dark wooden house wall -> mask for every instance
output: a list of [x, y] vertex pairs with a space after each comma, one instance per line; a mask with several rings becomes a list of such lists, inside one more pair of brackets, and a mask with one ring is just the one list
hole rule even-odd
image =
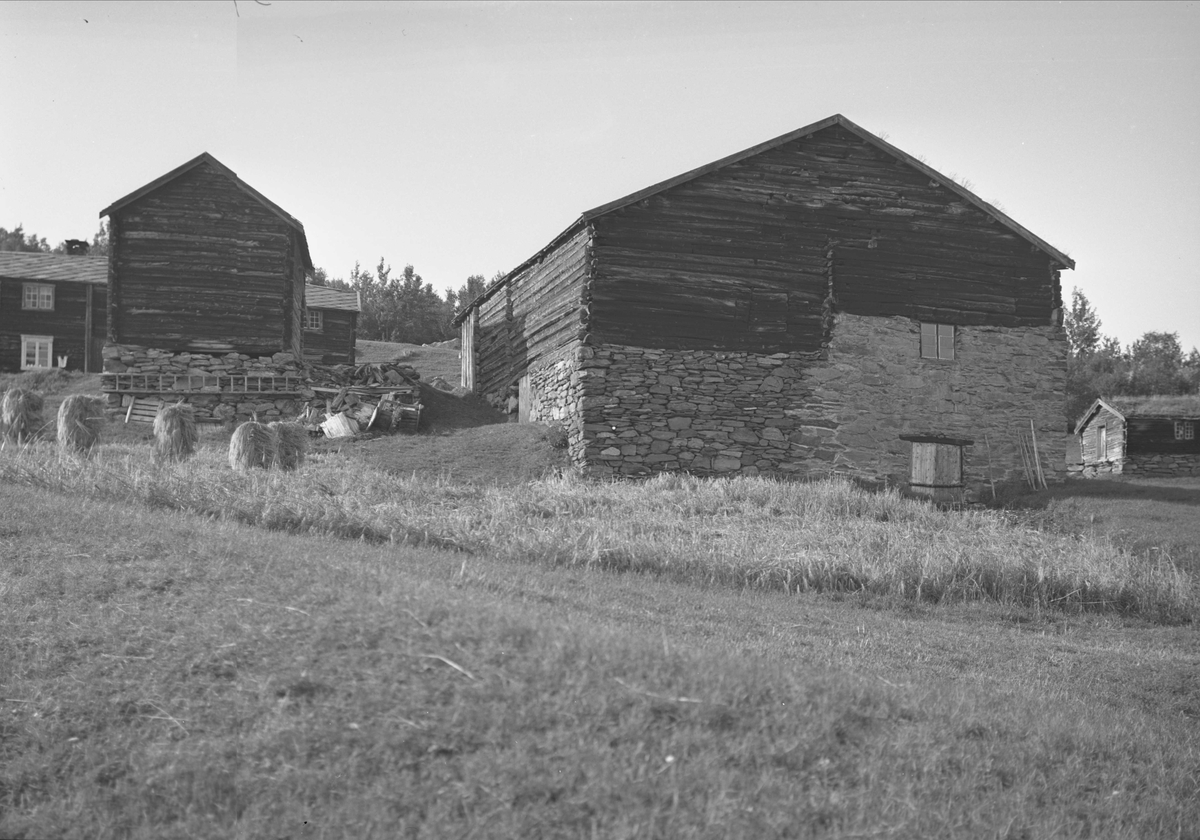
[[496, 393], [516, 383], [524, 372], [540, 358], [582, 337], [586, 280], [589, 270], [590, 230], [583, 226], [559, 245], [521, 270], [491, 296], [480, 304], [474, 350], [476, 391], [483, 393]]
[[356, 325], [358, 313], [346, 310], [322, 309], [322, 327], [321, 331], [303, 330], [304, 355], [310, 359], [318, 356], [322, 364], [355, 364]]
[[303, 270], [297, 231], [207, 163], [201, 164], [115, 212], [110, 218], [112, 251], [110, 259], [110, 337], [115, 343], [141, 345], [176, 351], [235, 351], [258, 354], [300, 350], [300, 322], [303, 297]]
[[[91, 335], [90, 372], [100, 372], [102, 363], [101, 355], [106, 328], [107, 290], [104, 286], [82, 283], [0, 278], [0, 371], [15, 372], [21, 369], [21, 335], [45, 335], [54, 337], [53, 349], [55, 357], [68, 356], [67, 370], [83, 370], [87, 355], [88, 297], [91, 289]], [[55, 286], [53, 310], [23, 310], [23, 285], [26, 281]]]
[[[1175, 435], [1175, 419], [1144, 418], [1134, 417], [1126, 420], [1127, 432], [1127, 452], [1130, 457], [1150, 453], [1200, 454], [1200, 437], [1189, 440], [1176, 440]], [[1200, 435], [1200, 418], [1193, 418], [1192, 421], [1196, 429], [1196, 433]]]
[[959, 196], [842, 127], [833, 126], [680, 184], [593, 220], [596, 269], [592, 284], [590, 331], [602, 342], [664, 348], [714, 348], [763, 352], [818, 350], [825, 339], [832, 309], [859, 315], [899, 316], [958, 325], [1046, 326], [1062, 303], [1058, 276], [1047, 255]]

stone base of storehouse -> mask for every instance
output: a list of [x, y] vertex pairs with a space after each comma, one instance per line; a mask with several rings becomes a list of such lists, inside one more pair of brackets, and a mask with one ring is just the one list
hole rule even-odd
[[869, 481], [906, 485], [910, 476], [912, 444], [900, 435], [933, 435], [974, 441], [964, 449], [964, 478], [968, 488], [1025, 479], [1018, 438], [1033, 428], [1047, 481], [1064, 479], [1067, 439], [1061, 414], [1065, 380], [1065, 342], [1060, 328], [959, 327], [956, 362], [919, 359], [919, 325], [908, 318], [874, 318], [839, 314], [828, 346], [819, 353], [774, 353], [652, 349], [608, 344], [574, 344], [531, 368], [524, 383], [529, 421], [560, 425], [566, 430], [573, 461], [592, 476], [646, 475], [675, 469], [704, 475], [761, 475], [805, 478], [838, 473]]

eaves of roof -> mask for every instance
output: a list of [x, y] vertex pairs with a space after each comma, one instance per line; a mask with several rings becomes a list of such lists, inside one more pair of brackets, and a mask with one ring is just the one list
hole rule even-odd
[[311, 309], [332, 309], [348, 311], [361, 312], [361, 300], [359, 291], [337, 289], [319, 285], [305, 284], [305, 306]]
[[100, 212], [101, 218], [111, 215], [133, 202], [145, 196], [200, 165], [207, 163], [231, 181], [235, 186], [260, 203], [285, 223], [299, 232], [304, 266], [308, 271], [314, 270], [303, 225], [296, 219], [241, 179], [231, 170], [206, 151], [196, 157], [116, 201]]
[[101, 256], [79, 256], [32, 252], [0, 252], [0, 278], [19, 281], [72, 282], [94, 285], [107, 285], [108, 258]]

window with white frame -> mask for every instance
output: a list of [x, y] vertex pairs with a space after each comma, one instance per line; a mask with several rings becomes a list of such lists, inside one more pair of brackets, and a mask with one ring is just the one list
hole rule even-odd
[[928, 359], [953, 360], [955, 356], [955, 329], [954, 325], [931, 323], [921, 323], [921, 357]]
[[304, 313], [304, 330], [309, 331], [322, 331], [323, 327], [323, 312], [319, 310], [306, 309]]
[[22, 347], [22, 361], [21, 366], [22, 370], [38, 367], [53, 367], [53, 336], [21, 335]]
[[1195, 421], [1176, 421], [1174, 425], [1175, 429], [1175, 440], [1195, 440]]
[[54, 310], [54, 286], [50, 284], [26, 283], [23, 286], [23, 299], [22, 308], [28, 310]]

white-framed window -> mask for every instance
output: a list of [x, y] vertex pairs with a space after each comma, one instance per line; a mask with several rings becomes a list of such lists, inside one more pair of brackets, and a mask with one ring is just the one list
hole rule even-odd
[[23, 283], [23, 289], [22, 308], [28, 310], [54, 310], [54, 288], [53, 284]]
[[928, 323], [922, 322], [921, 327], [921, 357], [928, 359], [953, 360], [955, 356], [955, 326], [946, 324]]
[[1100, 426], [1097, 430], [1097, 460], [1108, 460], [1107, 432], [1107, 426]]
[[22, 370], [38, 367], [53, 367], [53, 336], [21, 335], [22, 351], [22, 361], [21, 366]]
[[1176, 440], [1195, 440], [1195, 421], [1176, 421], [1174, 425]]
[[320, 310], [307, 309], [307, 307], [304, 312], [304, 322], [303, 329], [307, 331], [323, 331], [323, 312]]

